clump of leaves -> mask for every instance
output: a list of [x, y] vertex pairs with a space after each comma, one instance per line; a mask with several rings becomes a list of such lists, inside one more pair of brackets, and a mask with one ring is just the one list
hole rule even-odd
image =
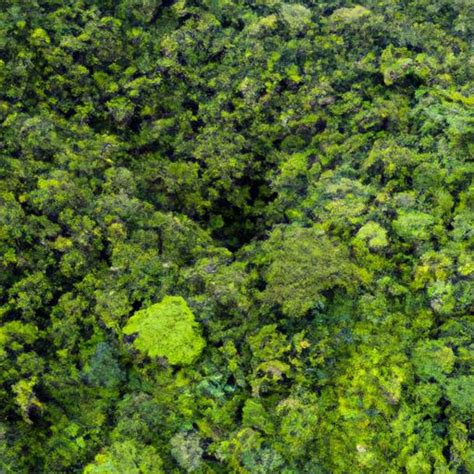
[[152, 357], [165, 357], [171, 365], [190, 365], [197, 359], [206, 345], [205, 341], [200, 333], [199, 326], [195, 319], [194, 315], [183, 298], [178, 296], [167, 296], [159, 303], [155, 304], [148, 308], [137, 312], [130, 318], [123, 330], [124, 335], [138, 335], [133, 342], [134, 347], [143, 354]]

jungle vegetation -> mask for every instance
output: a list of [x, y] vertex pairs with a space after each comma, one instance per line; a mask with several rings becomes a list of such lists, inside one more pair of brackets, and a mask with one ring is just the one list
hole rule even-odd
[[474, 2], [468, 0], [141, 0], [0, 0], [0, 473], [156, 474], [160, 473], [413, 474], [474, 473], [474, 229], [473, 155], [474, 151]]

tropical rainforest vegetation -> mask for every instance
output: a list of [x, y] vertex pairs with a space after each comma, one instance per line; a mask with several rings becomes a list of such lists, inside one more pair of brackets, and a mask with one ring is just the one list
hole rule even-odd
[[474, 473], [474, 327], [473, 306], [474, 2], [465, 0], [230, 0], [0, 0], [0, 473], [152, 474], [157, 473], [408, 473]]

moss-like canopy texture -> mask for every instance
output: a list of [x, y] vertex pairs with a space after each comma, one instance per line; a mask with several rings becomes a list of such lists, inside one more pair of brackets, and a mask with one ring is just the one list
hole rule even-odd
[[199, 331], [199, 326], [185, 300], [178, 296], [166, 296], [162, 301], [136, 313], [130, 318], [123, 330], [125, 335], [138, 334], [133, 344], [139, 351], [150, 357], [165, 357], [171, 365], [187, 365], [193, 363], [200, 355], [206, 344]]
[[0, 474], [273, 474], [474, 474], [474, 165], [474, 0], [0, 0]]

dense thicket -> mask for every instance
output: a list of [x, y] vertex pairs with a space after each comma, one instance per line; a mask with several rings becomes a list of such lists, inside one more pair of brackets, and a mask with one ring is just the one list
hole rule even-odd
[[357, 4], [348, 0], [0, 0], [0, 472], [11, 473], [312, 473], [474, 473], [473, 165], [474, 107], [474, 5], [471, 0], [367, 0]]

